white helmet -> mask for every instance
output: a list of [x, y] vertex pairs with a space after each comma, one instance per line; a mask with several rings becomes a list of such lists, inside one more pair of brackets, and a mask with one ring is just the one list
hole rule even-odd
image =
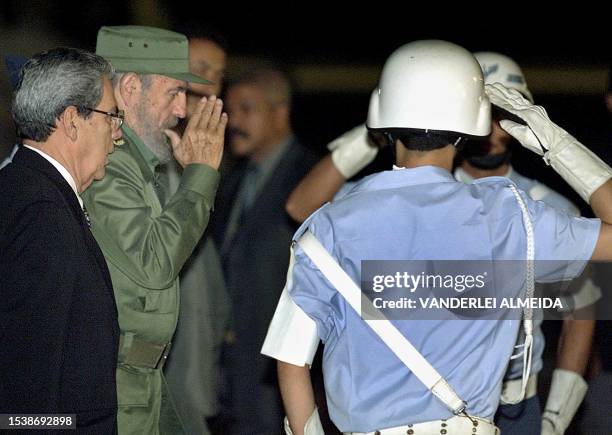
[[399, 48], [389, 57], [383, 69], [378, 88], [373, 91], [370, 101], [367, 123], [368, 128], [385, 130], [394, 129], [404, 129], [429, 130], [458, 133], [463, 136], [486, 136], [490, 133], [491, 123], [491, 108], [490, 103], [484, 92], [484, 82], [482, 72], [479, 65], [470, 52], [455, 44], [437, 40], [424, 40], [410, 43]]
[[529, 101], [533, 103], [533, 97], [527, 86], [524, 74], [518, 64], [512, 59], [502, 54], [494, 52], [478, 52], [473, 54], [481, 66], [484, 78], [486, 84], [490, 84], [498, 82], [509, 88], [515, 89], [525, 96]]

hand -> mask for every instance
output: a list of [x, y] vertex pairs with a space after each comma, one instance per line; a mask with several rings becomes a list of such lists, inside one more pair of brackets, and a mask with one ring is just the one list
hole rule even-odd
[[534, 106], [513, 89], [508, 89], [498, 83], [486, 85], [485, 90], [492, 104], [518, 117], [526, 122], [527, 126], [508, 120], [500, 120], [500, 126], [519, 141], [523, 146], [542, 156], [545, 162], [553, 168], [586, 202], [590, 203], [591, 195], [612, 177], [612, 169], [587, 148], [564, 130], [551, 121], [543, 108], [539, 106]]
[[575, 139], [564, 130], [551, 121], [543, 107], [534, 105], [523, 97], [516, 89], [509, 89], [498, 83], [485, 85], [485, 90], [492, 104], [524, 120], [528, 125], [522, 125], [509, 120], [500, 120], [500, 126], [512, 136], [518, 140], [523, 146], [538, 154], [543, 156], [546, 151], [553, 149], [562, 142]]
[[348, 131], [328, 144], [327, 148], [332, 152], [332, 160], [337, 169], [347, 180], [373, 161], [379, 149], [375, 146], [371, 146], [368, 140], [367, 130], [364, 123]]
[[209, 99], [205, 97], [201, 99], [188, 123], [182, 138], [175, 132], [169, 129], [164, 131], [172, 143], [174, 156], [182, 167], [195, 163], [210, 165], [214, 170], [218, 169], [222, 159], [225, 131], [228, 120], [227, 114], [222, 112], [223, 102], [212, 95]]
[[[304, 435], [324, 435], [324, 432], [318, 411], [318, 408], [315, 408], [313, 412], [306, 422], [303, 431]], [[298, 432], [302, 432], [297, 430], [295, 432], [292, 430], [287, 417], [285, 417], [284, 422], [285, 435], [293, 435]]]

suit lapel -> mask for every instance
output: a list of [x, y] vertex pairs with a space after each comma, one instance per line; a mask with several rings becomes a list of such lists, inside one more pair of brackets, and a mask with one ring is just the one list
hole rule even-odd
[[25, 147], [21, 146], [13, 158], [13, 163], [20, 164], [43, 174], [58, 188], [70, 209], [79, 223], [86, 223], [84, 215], [75, 193], [68, 183], [51, 163], [37, 153]]
[[52, 164], [37, 153], [27, 148], [21, 146], [13, 158], [13, 163], [25, 166], [41, 173], [51, 181], [58, 189], [82, 230], [87, 246], [94, 257], [104, 278], [107, 288], [114, 300], [114, 295], [112, 289], [112, 283], [104, 257], [98, 245], [91, 232], [83, 211], [74, 192], [68, 183]]
[[279, 202], [284, 211], [284, 203], [291, 190], [287, 191], [288, 171], [292, 171], [295, 157], [295, 139], [287, 147], [267, 180], [255, 197], [252, 206], [249, 211], [253, 216], [245, 222], [241, 228], [245, 231], [249, 231], [252, 225], [257, 225], [257, 223], [264, 214], [269, 211], [276, 213], [279, 211], [274, 209], [279, 207]]

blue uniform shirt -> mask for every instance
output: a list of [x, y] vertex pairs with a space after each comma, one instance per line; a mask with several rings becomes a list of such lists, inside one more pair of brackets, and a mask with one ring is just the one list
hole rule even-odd
[[[323, 207], [306, 221], [294, 236], [296, 240], [308, 227], [356, 283], [360, 282], [361, 260], [462, 259], [495, 260], [524, 260], [526, 253], [526, 237], [520, 209], [506, 178], [496, 177], [480, 180], [468, 185], [457, 182], [449, 172], [437, 167], [426, 166], [418, 168], [384, 172], [365, 178], [343, 197]], [[323, 365], [329, 410], [333, 421], [341, 431], [366, 431], [451, 417], [451, 412], [422, 385], [369, 328], [322, 275], [297, 244], [292, 279], [288, 290], [295, 303], [316, 323], [318, 335], [325, 344]], [[499, 402], [502, 379], [515, 343], [520, 322], [516, 320], [499, 321], [437, 320], [419, 321], [401, 320], [393, 323], [447, 380], [468, 404], [468, 413], [491, 420]], [[599, 233], [600, 221], [573, 217], [560, 213], [540, 202], [531, 201], [523, 194], [534, 224], [536, 260], [570, 260], [570, 277], [580, 272], [592, 253]], [[536, 271], [536, 279], [555, 281], [567, 276], [568, 269]], [[521, 288], [505, 288], [507, 298], [520, 295]]]
[[[529, 197], [535, 200], [540, 200], [552, 207], [560, 211], [567, 213], [572, 216], [580, 216], [578, 208], [571, 202], [563, 196], [538, 181], [528, 178], [520, 174], [512, 168], [506, 176], [514, 182], [517, 187], [529, 195]], [[543, 361], [542, 357], [545, 345], [545, 338], [541, 328], [543, 317], [541, 310], [536, 310], [534, 313], [534, 326], [532, 363], [531, 374], [539, 373], [543, 367]], [[523, 358], [511, 359], [505, 378], [509, 380], [517, 379], [521, 377], [523, 369]], [[465, 183], [469, 183], [475, 180], [465, 172], [459, 168], [454, 173], [456, 179]], [[518, 339], [517, 344], [523, 343], [525, 336], [521, 328]]]

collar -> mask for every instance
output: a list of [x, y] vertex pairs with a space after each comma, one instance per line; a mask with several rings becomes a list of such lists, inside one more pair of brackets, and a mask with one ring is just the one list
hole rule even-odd
[[[454, 172], [454, 176], [457, 181], [468, 184], [473, 182], [476, 180], [464, 170], [460, 167], [457, 167]], [[509, 169], [507, 173], [500, 176], [505, 177], [512, 179], [513, 175], [514, 175], [514, 171], [511, 165], [509, 165]]]
[[433, 166], [421, 166], [413, 168], [406, 168], [396, 167], [397, 169], [382, 172], [366, 177], [360, 182], [355, 187], [351, 192], [380, 190], [398, 188], [409, 186], [436, 183], [455, 183], [457, 182], [451, 173], [441, 167]]
[[83, 201], [80, 196], [78, 192], [75, 180], [65, 167], [51, 156], [36, 148], [28, 145], [27, 144], [23, 144], [24, 147], [29, 149], [37, 153], [44, 158], [53, 165], [70, 186], [74, 192], [80, 205], [83, 209]]

